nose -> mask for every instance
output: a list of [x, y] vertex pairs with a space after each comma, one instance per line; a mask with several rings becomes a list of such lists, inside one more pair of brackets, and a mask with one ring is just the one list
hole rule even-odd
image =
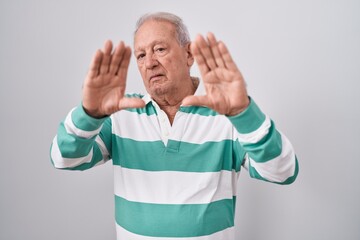
[[145, 67], [148, 69], [152, 69], [158, 65], [159, 63], [157, 59], [156, 58], [155, 54], [150, 54], [152, 55], [147, 55], [145, 58]]

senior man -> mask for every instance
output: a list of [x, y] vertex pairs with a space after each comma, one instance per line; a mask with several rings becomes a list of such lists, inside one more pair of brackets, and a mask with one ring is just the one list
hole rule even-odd
[[[234, 222], [237, 182], [241, 167], [247, 169], [251, 177], [280, 184], [291, 184], [299, 173], [296, 156], [289, 140], [277, 130], [269, 117], [263, 113], [247, 93], [245, 82], [224, 43], [217, 40], [211, 32], [205, 37], [200, 35], [191, 43], [187, 29], [180, 18], [172, 14], [161, 12], [142, 16], [137, 23], [134, 39], [134, 53], [147, 93], [129, 95], [125, 94], [127, 73], [132, 50], [121, 41], [113, 50], [112, 41], [107, 41], [103, 49], [96, 52], [83, 86], [82, 104], [72, 110], [61, 124], [51, 146], [51, 159], [56, 168], [74, 170], [85, 170], [112, 159], [114, 172], [115, 215], [117, 239], [135, 240], [166, 239], [227, 240], [235, 239]], [[190, 68], [196, 59], [207, 94], [200, 96], [196, 94], [200, 79], [190, 76]]]

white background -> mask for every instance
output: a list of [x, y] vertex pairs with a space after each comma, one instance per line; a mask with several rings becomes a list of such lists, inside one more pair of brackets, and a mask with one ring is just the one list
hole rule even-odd
[[[246, 171], [242, 172], [239, 183], [236, 220], [238, 239], [251, 240], [317, 240], [360, 239], [360, 160], [359, 155], [360, 133], [360, 99], [359, 95], [360, 69], [360, 1], [354, 0], [275, 0], [167, 1], [163, 0], [121, 1], [100, 1], [0, 0], [0, 131], [1, 135], [0, 196], [0, 240], [45, 239], [59, 240], [70, 239], [115, 239], [113, 184], [113, 176], [111, 163], [83, 172], [75, 172], [55, 170], [49, 161], [49, 148], [59, 123], [71, 108], [81, 102], [81, 86], [94, 51], [101, 47], [106, 39], [123, 40], [131, 46], [135, 22], [142, 13], [157, 11], [170, 11], [182, 17], [187, 25], [193, 40], [197, 33], [206, 34], [209, 30], [226, 43], [247, 81], [249, 92], [258, 104], [276, 123], [292, 142], [296, 150], [300, 164], [300, 172], [297, 181], [289, 186], [280, 186], [250, 179]], [[142, 82], [133, 57], [128, 82], [128, 92], [143, 92]], [[195, 66], [192, 74], [199, 75]]]

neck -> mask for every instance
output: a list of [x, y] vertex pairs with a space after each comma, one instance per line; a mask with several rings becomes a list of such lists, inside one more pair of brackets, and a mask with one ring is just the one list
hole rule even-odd
[[191, 76], [191, 80], [187, 87], [182, 90], [184, 91], [177, 91], [174, 93], [165, 93], [159, 96], [152, 96], [153, 99], [159, 106], [167, 115], [170, 121], [171, 126], [173, 122], [176, 114], [181, 104], [183, 99], [187, 96], [192, 95], [194, 94], [199, 84], [199, 79]]

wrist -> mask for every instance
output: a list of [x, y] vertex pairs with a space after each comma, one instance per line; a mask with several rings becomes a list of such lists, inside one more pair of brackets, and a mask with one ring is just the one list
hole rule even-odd
[[227, 116], [239, 133], [244, 134], [252, 132], [259, 128], [262, 125], [266, 118], [266, 116], [260, 109], [254, 101], [254, 100], [250, 98], [250, 103], [248, 107], [242, 112], [237, 115], [233, 116]]
[[249, 97], [246, 97], [246, 99], [241, 106], [240, 106], [229, 111], [230, 112], [225, 115], [230, 117], [232, 116], [235, 116], [242, 113], [244, 111], [249, 107], [250, 101]]
[[95, 110], [90, 110], [85, 107], [83, 103], [82, 106], [82, 107], [85, 113], [89, 116], [96, 119], [101, 119], [107, 117], [109, 116], [107, 115], [102, 114]]

